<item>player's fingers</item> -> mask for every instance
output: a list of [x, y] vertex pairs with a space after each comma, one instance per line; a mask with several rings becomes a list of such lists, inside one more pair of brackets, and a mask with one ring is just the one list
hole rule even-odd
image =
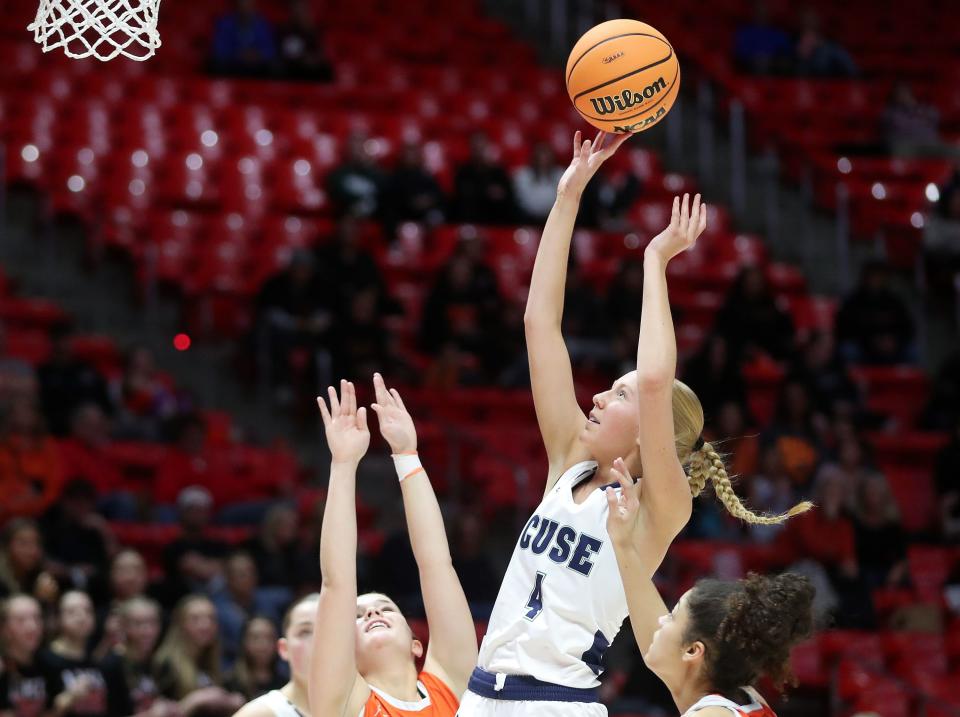
[[367, 424], [366, 407], [361, 407], [357, 410], [356, 419], [356, 424], [358, 428], [364, 431], [368, 430]]
[[688, 229], [689, 234], [688, 237], [691, 241], [696, 238], [696, 230], [699, 225], [700, 217], [701, 194], [697, 193], [694, 198], [693, 205], [691, 209], [690, 218]]
[[679, 196], [675, 196], [673, 203], [671, 215], [671, 225], [675, 226], [679, 224], [680, 216], [680, 200]]
[[607, 487], [605, 490], [605, 495], [607, 500], [609, 512], [613, 513], [618, 507], [618, 503], [619, 499], [615, 491], [612, 487]]
[[332, 417], [340, 416], [340, 405], [335, 388], [332, 386], [328, 386], [328, 396], [330, 403], [330, 413]]
[[402, 399], [399, 393], [396, 389], [392, 388], [391, 387], [390, 392], [392, 396], [399, 408], [406, 410]]
[[700, 213], [698, 230], [697, 235], [702, 234], [706, 227], [707, 223], [707, 205], [703, 203], [700, 208]]
[[680, 222], [680, 227], [685, 233], [689, 220], [689, 194], [685, 192], [681, 203]]
[[581, 131], [577, 130], [575, 133], [573, 143], [573, 158], [576, 159], [578, 158], [581, 146]]
[[389, 395], [387, 392], [385, 384], [381, 375], [378, 372], [374, 374], [374, 384], [376, 401], [382, 405], [389, 405]]
[[316, 399], [321, 415], [323, 422], [325, 427], [328, 427], [331, 419], [331, 417], [326, 405], [325, 399], [321, 396], [317, 396]]
[[606, 137], [606, 133], [601, 130], [597, 135], [594, 141], [593, 149], [595, 153], [599, 153], [603, 149], [603, 145], [605, 141]]
[[611, 156], [617, 151], [619, 147], [632, 137], [632, 133], [622, 133], [615, 136], [615, 138], [610, 145], [606, 148], [605, 152], [607, 156]]
[[352, 383], [342, 378], [341, 383], [341, 404], [343, 412], [347, 415], [354, 415], [356, 412], [356, 405], [355, 396]]
[[625, 496], [631, 487], [633, 482], [629, 475], [624, 462], [622, 458], [618, 458], [614, 463], [614, 473], [621, 487], [624, 491]]

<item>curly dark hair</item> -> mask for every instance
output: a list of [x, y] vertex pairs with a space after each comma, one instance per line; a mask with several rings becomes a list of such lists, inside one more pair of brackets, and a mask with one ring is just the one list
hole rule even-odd
[[704, 643], [706, 677], [712, 691], [734, 700], [741, 687], [753, 685], [760, 677], [767, 676], [779, 687], [793, 680], [789, 662], [791, 649], [811, 634], [813, 626], [812, 606], [815, 590], [808, 577], [790, 573], [768, 576], [751, 573], [745, 579], [732, 582], [709, 579], [699, 581], [688, 596], [689, 623], [684, 638], [686, 645], [698, 641]]

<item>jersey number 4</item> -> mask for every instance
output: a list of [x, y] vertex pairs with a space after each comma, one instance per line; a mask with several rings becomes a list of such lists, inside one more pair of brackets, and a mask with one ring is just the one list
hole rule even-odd
[[526, 605], [527, 611], [525, 617], [529, 620], [534, 620], [540, 613], [543, 609], [542, 588], [546, 575], [542, 572], [537, 572], [536, 577], [535, 584]]

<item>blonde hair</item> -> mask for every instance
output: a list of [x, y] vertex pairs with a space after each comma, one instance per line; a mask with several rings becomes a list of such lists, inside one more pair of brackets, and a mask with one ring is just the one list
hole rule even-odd
[[201, 672], [206, 673], [214, 684], [219, 685], [221, 681], [220, 667], [221, 659], [218, 633], [215, 633], [213, 640], [195, 656], [190, 646], [190, 640], [186, 634], [183, 625], [186, 613], [192, 603], [203, 602], [214, 605], [207, 597], [200, 595], [188, 595], [180, 600], [174, 609], [170, 626], [154, 657], [154, 668], [157, 673], [167, 672], [175, 699], [181, 699], [197, 688], [198, 678]]
[[678, 458], [687, 471], [691, 493], [695, 498], [704, 490], [708, 481], [712, 484], [716, 496], [730, 514], [746, 523], [766, 525], [783, 523], [789, 518], [810, 510], [814, 505], [806, 501], [799, 503], [786, 512], [778, 515], [757, 514], [748, 509], [742, 502], [735, 492], [721, 456], [710, 443], [705, 442], [698, 446], [704, 426], [704, 416], [702, 406], [695, 393], [683, 382], [674, 380], [672, 401], [675, 443]]

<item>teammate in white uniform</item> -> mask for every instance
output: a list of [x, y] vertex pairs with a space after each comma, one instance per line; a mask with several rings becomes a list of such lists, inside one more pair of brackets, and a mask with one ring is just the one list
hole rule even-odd
[[610, 389], [596, 395], [588, 418], [577, 404], [570, 361], [561, 331], [568, 254], [580, 198], [590, 178], [626, 138], [617, 136], [606, 149], [602, 132], [594, 144], [575, 133], [573, 159], [559, 183], [556, 202], [546, 222], [534, 266], [525, 316], [525, 325], [533, 398], [550, 466], [544, 500], [523, 530], [508, 568], [480, 650], [478, 664], [458, 713], [461, 717], [503, 717], [571, 715], [590, 717], [607, 714], [597, 700], [598, 675], [603, 671], [603, 656], [627, 613], [627, 603], [606, 529], [607, 503], [601, 488], [617, 480], [612, 471], [614, 460], [622, 456], [631, 475], [643, 476], [642, 530], [636, 541], [652, 576], [673, 539], [690, 518], [693, 496], [711, 479], [717, 495], [734, 515], [749, 516], [732, 490], [719, 455], [702, 439], [703, 413], [698, 399], [688, 387], [676, 380], [676, 343], [667, 293], [666, 265], [674, 256], [690, 248], [706, 227], [707, 210], [697, 194], [691, 206], [689, 196], [675, 199], [670, 226], [651, 241], [644, 254], [645, 281], [635, 370], [618, 379]]
[[309, 676], [310, 661], [313, 648], [313, 636], [317, 604], [319, 594], [315, 593], [306, 596], [294, 603], [288, 611], [283, 621], [283, 635], [278, 641], [278, 651], [281, 658], [289, 663], [291, 672], [291, 679], [281, 690], [273, 690], [253, 700], [240, 709], [234, 717], [310, 717], [308, 706], [307, 683]]
[[[647, 665], [666, 685], [682, 715], [694, 717], [777, 717], [752, 686], [766, 675], [781, 685], [790, 678], [790, 650], [812, 632], [814, 587], [806, 577], [788, 573], [770, 578], [754, 574], [741, 581], [701, 580], [681, 598], [672, 612], [668, 611], [653, 581], [648, 576], [650, 569], [636, 543], [642, 532], [641, 499], [645, 484], [631, 480], [621, 459], [613, 465], [621, 490], [606, 489], [608, 511], [607, 528], [626, 591], [633, 631]], [[810, 509], [810, 503], [801, 503], [791, 513]]]

